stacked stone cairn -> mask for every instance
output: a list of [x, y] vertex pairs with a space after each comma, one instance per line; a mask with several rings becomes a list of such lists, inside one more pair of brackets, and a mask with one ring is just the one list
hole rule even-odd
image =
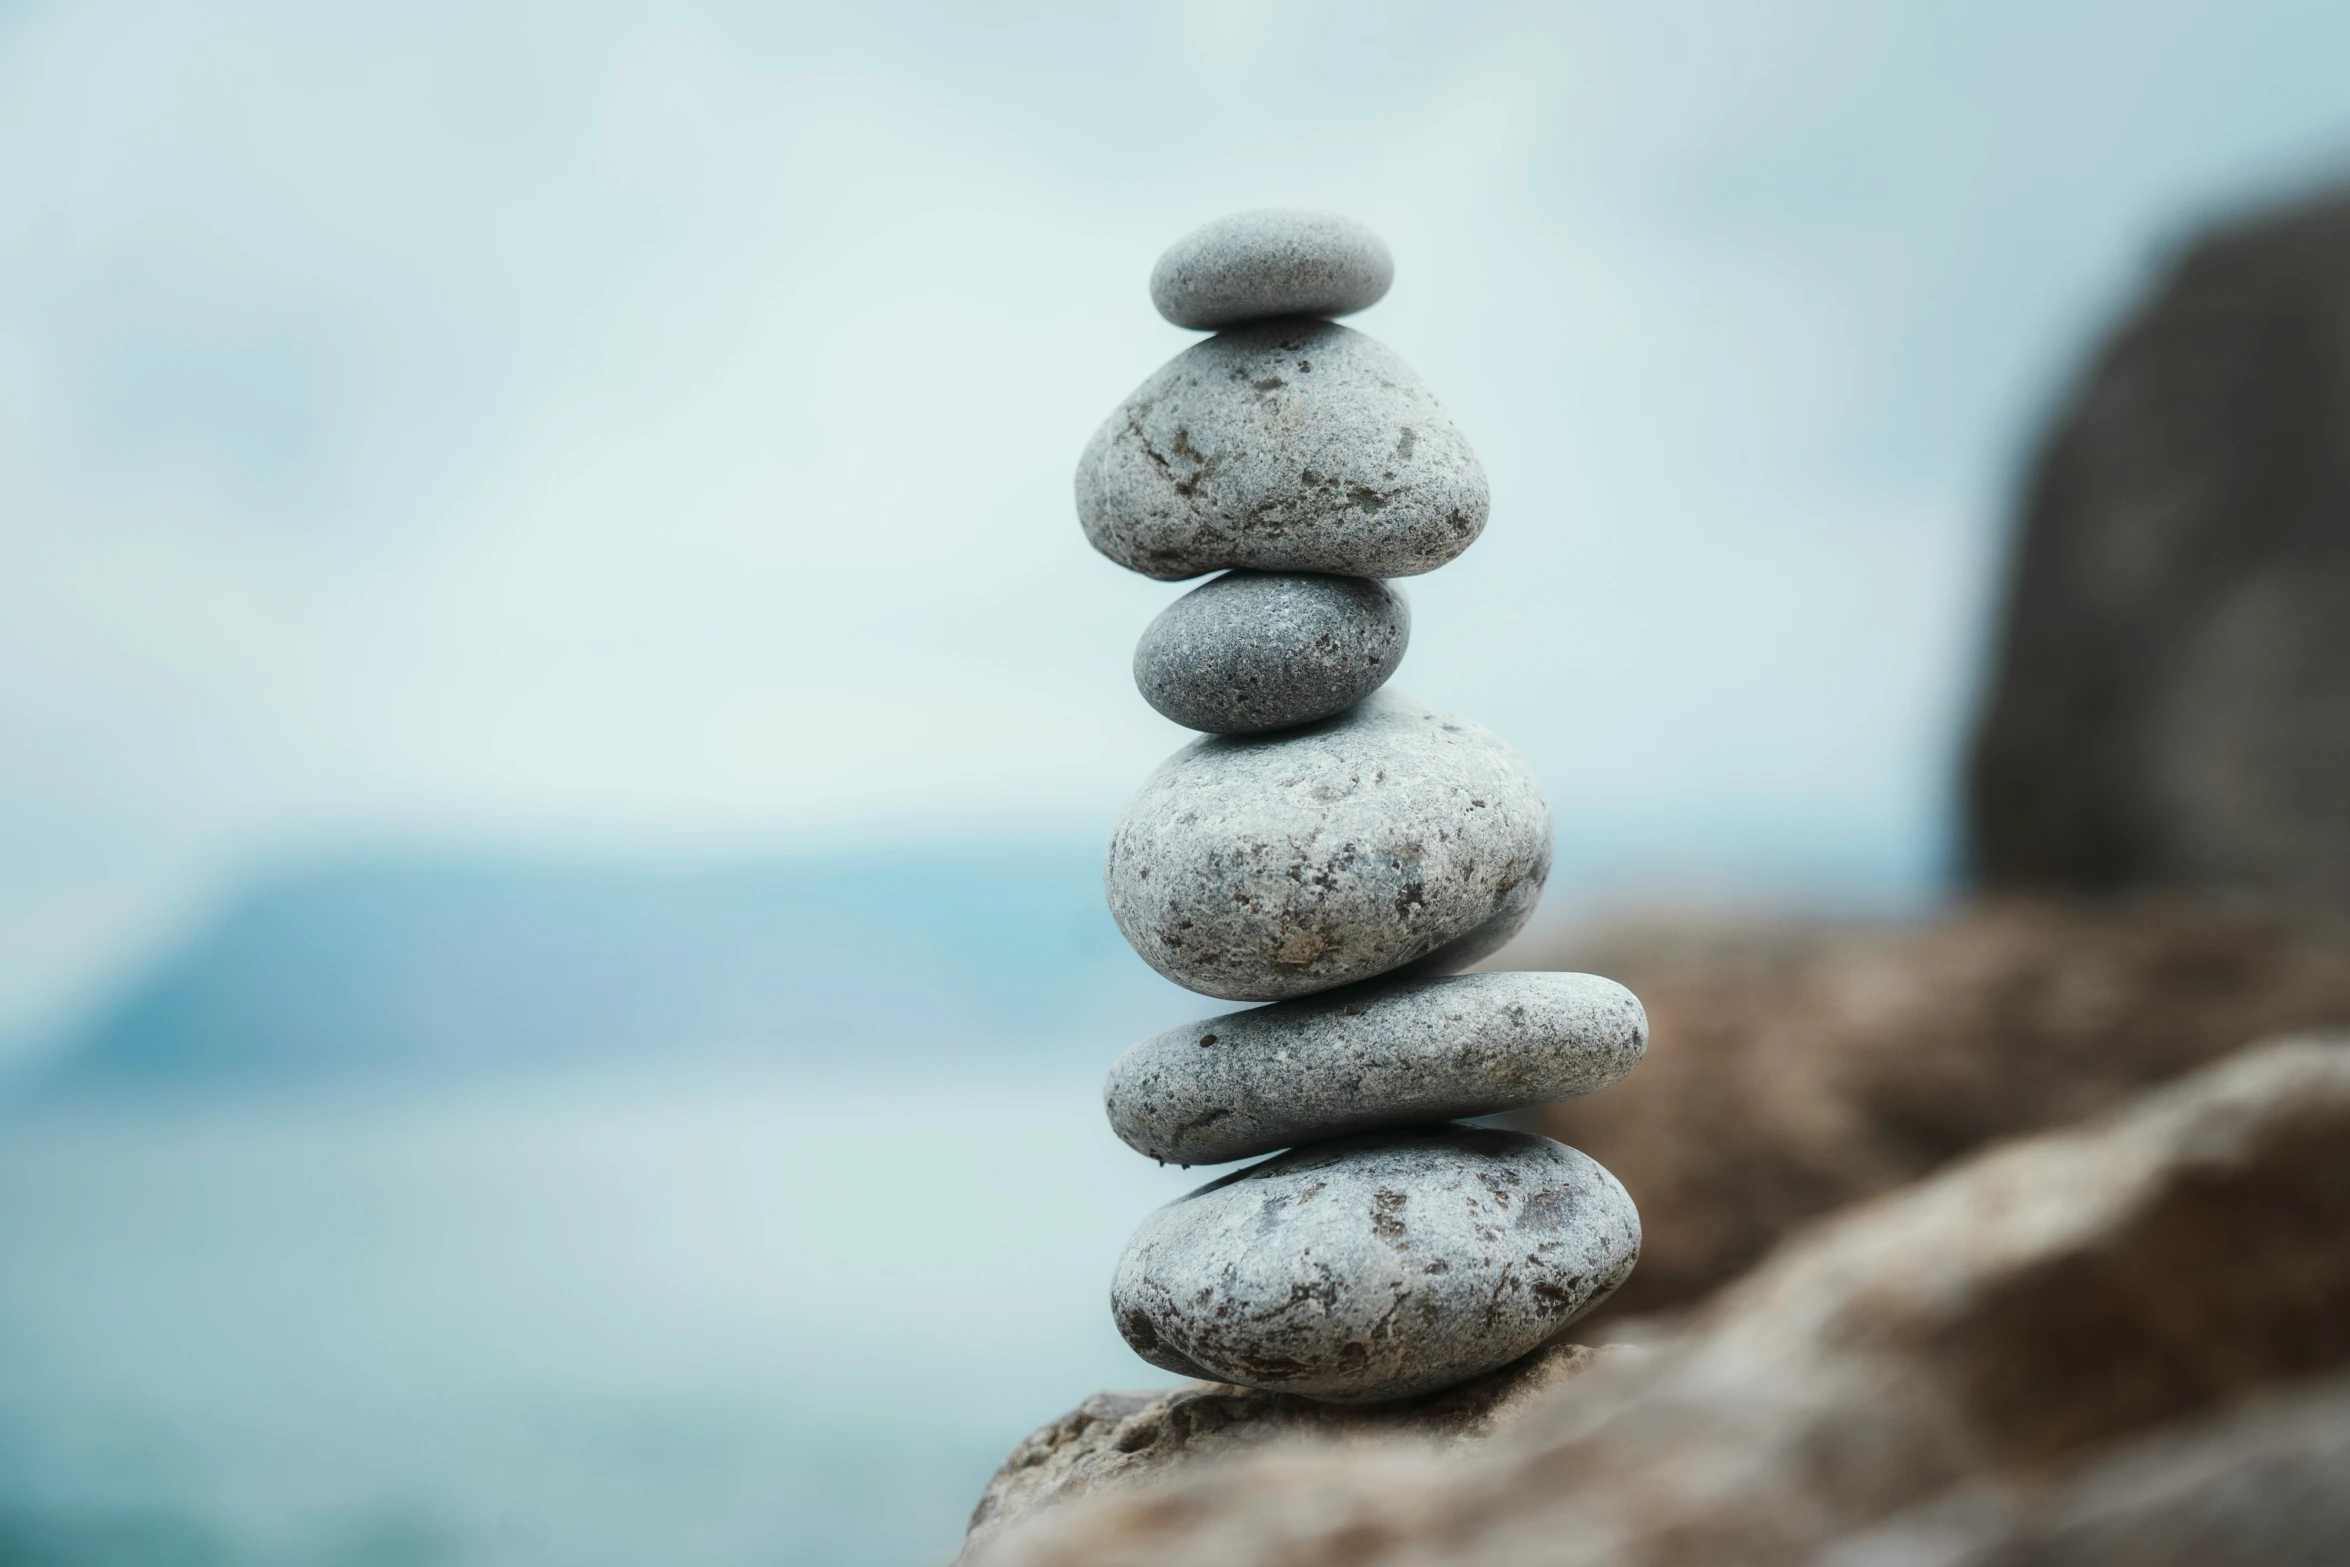
[[1118, 1264], [1111, 1303], [1120, 1332], [1143, 1359], [1176, 1373], [1336, 1402], [1366, 1403], [1425, 1394], [1521, 1358], [1614, 1290], [1637, 1261], [1639, 1216], [1617, 1179], [1581, 1152], [1539, 1136], [1461, 1121], [1600, 1090], [1632, 1070], [1646, 1046], [1646, 1017], [1634, 996], [1609, 980], [1571, 973], [1459, 973], [1504, 945], [1533, 912], [1551, 862], [1551, 814], [1530, 768], [1486, 729], [1385, 688], [1409, 640], [1409, 607], [1388, 580], [1440, 568], [1477, 539], [1488, 513], [1482, 466], [1420, 379], [1385, 346], [1332, 320], [1379, 301], [1393, 276], [1387, 247], [1358, 223], [1318, 213], [1261, 210], [1210, 223], [1167, 251], [1150, 280], [1157, 309], [1176, 326], [1213, 332], [1152, 374], [1093, 436], [1076, 475], [1077, 508], [1090, 543], [1118, 564], [1161, 581], [1222, 572], [1160, 613], [1138, 644], [1134, 675], [1149, 704], [1204, 735], [1147, 779], [1114, 828], [1104, 879], [1116, 923], [1142, 957], [1172, 981], [1215, 998], [1264, 1004], [1146, 1038], [1115, 1063], [1105, 1089], [1112, 1129], [1143, 1155], [1189, 1166], [1274, 1155], [1194, 1191], [1148, 1217]]

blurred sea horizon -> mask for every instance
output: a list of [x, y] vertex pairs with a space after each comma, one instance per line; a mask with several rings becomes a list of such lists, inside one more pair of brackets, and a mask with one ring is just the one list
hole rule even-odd
[[1104, 1382], [1162, 1382], [1119, 1345], [1101, 1302], [1114, 1253], [1134, 1215], [1197, 1181], [1134, 1159], [1101, 1124], [1097, 1080], [1122, 1037], [1216, 1005], [1158, 980], [1120, 942], [1099, 896], [1097, 855], [1076, 845], [1032, 843], [716, 865], [501, 856], [360, 857], [263, 876], [100, 1007], [0, 1103], [0, 1560], [53, 1567], [312, 1564], [914, 1562], [946, 1555], [987, 1474], [1017, 1437]]
[[28, 1085], [55, 1090], [302, 1082], [735, 1062], [808, 1072], [872, 1067], [871, 1052], [892, 1051], [911, 1064], [992, 1049], [1026, 1062], [1163, 1010], [1181, 992], [1149, 972], [1122, 944], [1098, 890], [1099, 851], [1075, 841], [1012, 840], [782, 856], [669, 858], [442, 851], [326, 857], [253, 877], [165, 953], [64, 1031]]
[[[1137, 1216], [1208, 1176], [1149, 1165], [1114, 1141], [1098, 1106], [1102, 1072], [1133, 1038], [1228, 1006], [1153, 975], [1119, 937], [1101, 894], [1099, 842], [1032, 835], [735, 858], [444, 851], [320, 856], [256, 875], [77, 1019], [0, 1094], [0, 1564], [66, 1567], [461, 1567], [474, 1563], [909, 1563], [944, 1558], [987, 1476], [1019, 1437], [1101, 1386], [1165, 1383], [1119, 1344], [1104, 1305], [1109, 1268]], [[1604, 898], [1601, 863], [1587, 848], [1553, 875]], [[1899, 904], [1866, 880], [1821, 893], [1849, 904]]]
[[[844, 843], [780, 848], [623, 849], [473, 842], [324, 849], [264, 861], [238, 874], [105, 977], [0, 1035], [0, 1093], [325, 1082], [339, 1077], [558, 1070], [630, 1060], [823, 1063], [809, 1046], [902, 1045], [922, 1058], [937, 1050], [1088, 1051], [1101, 1063], [1169, 1010], [1224, 1008], [1155, 977], [1116, 933], [1100, 887], [1106, 821], [1082, 833], [977, 825], [954, 837], [860, 829]], [[1884, 916], [1922, 912], [1944, 897], [1950, 845], [1836, 820], [1806, 821], [1776, 810], [1750, 822], [1731, 814], [1677, 825], [1559, 822], [1552, 876], [1534, 927], [1626, 909], [1757, 907]]]

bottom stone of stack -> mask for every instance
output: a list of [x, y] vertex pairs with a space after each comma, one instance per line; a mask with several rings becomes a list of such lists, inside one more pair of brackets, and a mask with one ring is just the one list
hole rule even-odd
[[1611, 1293], [1633, 1269], [1641, 1243], [1637, 1211], [1620, 1183], [1598, 1163], [1567, 1145], [1529, 1134], [1453, 1124], [1381, 1132], [1295, 1149], [1208, 1184], [1152, 1214], [1129, 1243], [1113, 1281], [1112, 1307], [1121, 1334], [1145, 1361], [1182, 1374], [1340, 1403], [1374, 1402], [1426, 1393], [1506, 1364], [1531, 1350]]

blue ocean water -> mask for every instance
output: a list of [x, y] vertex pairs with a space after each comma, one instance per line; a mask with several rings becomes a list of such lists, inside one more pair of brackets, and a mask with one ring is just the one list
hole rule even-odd
[[947, 1556], [986, 1477], [1016, 1439], [1098, 1387], [1166, 1381], [1125, 1352], [1107, 1318], [1106, 1283], [1119, 1244], [1144, 1211], [1204, 1178], [1138, 1160], [1106, 1132], [1092, 1076], [910, 1071], [857, 1085], [770, 1074], [626, 1074], [502, 1084], [490, 1091], [79, 1101], [0, 1113], [0, 1564], [126, 1567], [474, 1567], [922, 1563]]
[[1145, 1211], [1206, 1177], [1151, 1165], [1112, 1139], [1098, 1103], [1102, 1069], [1132, 1037], [1219, 1005], [1175, 990], [1128, 953], [1102, 909], [1095, 849], [1049, 845], [715, 866], [361, 860], [265, 876], [74, 1028], [46, 1068], [0, 1101], [0, 1567], [723, 1567], [924, 1563], [948, 1556], [990, 1470], [1021, 1436], [1101, 1386], [1165, 1382], [1119, 1343], [1105, 1305], [1116, 1250]]

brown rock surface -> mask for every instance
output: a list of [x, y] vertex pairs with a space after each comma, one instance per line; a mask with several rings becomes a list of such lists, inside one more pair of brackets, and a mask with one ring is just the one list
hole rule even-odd
[[2339, 1377], [2297, 1396], [2257, 1399], [2218, 1418], [2159, 1434], [2059, 1477], [1972, 1488], [1847, 1541], [1825, 1557], [1821, 1567], [2339, 1567], [2350, 1559], [2350, 1381]]
[[2212, 232], [2186, 249], [2149, 300], [2115, 331], [2051, 433], [2032, 474], [2010, 576], [1997, 660], [1970, 756], [1966, 801], [1974, 876], [1985, 887], [2087, 891], [2240, 889], [2350, 906], [2350, 578], [2350, 200], [2339, 194]]
[[1793, 1239], [1649, 1356], [1598, 1366], [1538, 1400], [1512, 1427], [1461, 1457], [1394, 1442], [1355, 1452], [1279, 1444], [1255, 1459], [1183, 1472], [1154, 1487], [1081, 1499], [1004, 1533], [979, 1555], [989, 1567], [1284, 1567], [1342, 1563], [1530, 1567], [1765, 1567], [1814, 1559], [1822, 1549], [1970, 1481], [2015, 1479], [2350, 1361], [2350, 1041], [2301, 1040], [2251, 1051], [2142, 1099], [2114, 1118], [1993, 1149], [1909, 1190], [1860, 1206]]
[[2012, 899], [1986, 902], [1925, 925], [1875, 928], [1730, 921], [1622, 923], [1522, 942], [1497, 961], [1510, 966], [1585, 969], [1622, 981], [1641, 997], [1651, 1021], [1651, 1044], [1641, 1068], [1604, 1093], [1537, 1111], [1524, 1123], [1585, 1151], [1617, 1175], [1640, 1207], [1646, 1239], [1639, 1269], [1577, 1333], [1613, 1318], [1686, 1306], [1745, 1269], [1796, 1224], [1923, 1176], [1998, 1137], [2074, 1122], [2270, 1034], [2350, 1023], [2350, 921], [2170, 901], [2103, 905]]
[[1281, 1443], [1327, 1445], [1382, 1441], [1444, 1449], [1487, 1437], [1511, 1423], [1538, 1397], [1601, 1360], [1640, 1353], [1618, 1346], [1599, 1354], [1581, 1345], [1558, 1341], [1508, 1366], [1439, 1393], [1379, 1406], [1343, 1406], [1212, 1382], [1194, 1382], [1164, 1390], [1100, 1393], [1023, 1441], [999, 1468], [973, 1514], [965, 1559], [1003, 1531], [1044, 1507], [1102, 1490], [1148, 1484], [1195, 1465], [1231, 1459]]

